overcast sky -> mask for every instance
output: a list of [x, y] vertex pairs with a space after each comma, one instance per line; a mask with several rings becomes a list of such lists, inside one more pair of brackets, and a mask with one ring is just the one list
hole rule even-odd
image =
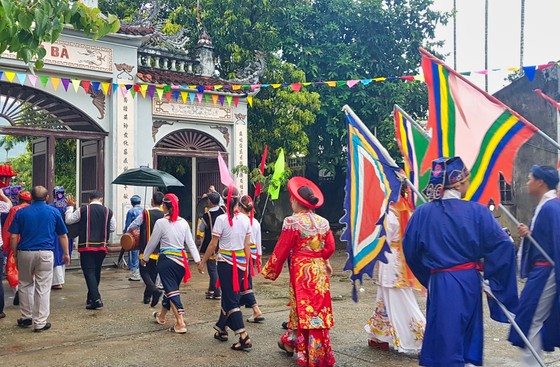
[[[560, 61], [559, 23], [560, 19], [560, 0], [526, 0], [525, 9], [525, 23], [524, 66], [548, 63], [550, 61]], [[520, 28], [521, 0], [489, 0], [489, 69], [513, 67], [520, 66]], [[457, 70], [462, 71], [484, 70], [484, 12], [485, 0], [457, 0]], [[446, 60], [449, 66], [453, 66], [453, 26], [451, 18], [448, 26], [440, 26], [437, 30], [437, 38], [444, 40], [446, 44], [440, 52], [449, 54]], [[500, 89], [506, 82], [507, 73], [494, 72], [489, 75], [489, 91], [494, 92]], [[434, 0], [434, 9], [450, 12], [453, 6], [453, 0]], [[469, 78], [484, 88], [484, 76], [474, 76]]]

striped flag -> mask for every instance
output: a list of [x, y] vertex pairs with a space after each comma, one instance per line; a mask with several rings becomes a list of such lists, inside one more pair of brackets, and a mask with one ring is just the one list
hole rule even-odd
[[432, 131], [433, 136], [422, 164], [422, 172], [431, 167], [431, 161], [439, 157], [460, 156], [471, 172], [471, 183], [465, 199], [476, 201], [486, 206], [492, 198], [497, 205], [500, 201], [499, 180], [500, 172], [507, 182], [511, 182], [514, 159], [520, 147], [537, 131], [536, 127], [495, 98], [480, 89], [422, 48], [422, 66], [429, 93], [429, 114], [428, 129]]
[[[348, 106], [344, 106], [347, 114], [348, 142], [348, 167], [346, 177], [346, 192], [344, 204], [345, 216], [339, 221], [346, 226], [341, 238], [348, 243], [347, 247], [348, 259], [344, 269], [352, 271], [351, 278], [354, 282], [362, 279], [364, 273], [372, 277], [375, 263], [378, 259], [386, 263], [384, 252], [391, 250], [385, 238], [385, 217], [388, 212], [390, 203], [398, 201], [401, 183], [397, 177], [400, 168], [387, 160], [388, 153]], [[357, 294], [354, 287], [353, 298], [357, 301]]]
[[[404, 173], [420, 192], [426, 187], [429, 181], [430, 171], [426, 172], [420, 176], [421, 168], [421, 164], [425, 156], [430, 140], [428, 133], [417, 123], [412, 119], [397, 105], [394, 106], [395, 135], [398, 145], [404, 159]], [[412, 193], [413, 198], [412, 203], [419, 205], [422, 201], [419, 201]]]

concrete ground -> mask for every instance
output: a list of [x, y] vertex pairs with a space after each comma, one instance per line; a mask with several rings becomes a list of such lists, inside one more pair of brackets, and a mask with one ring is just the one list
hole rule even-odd
[[[128, 282], [128, 271], [111, 267], [103, 268], [101, 290], [105, 308], [97, 311], [85, 310], [85, 284], [80, 270], [67, 271], [65, 289], [51, 292], [51, 330], [37, 334], [15, 326], [19, 313], [18, 308], [12, 306], [12, 293], [5, 283], [7, 318], [0, 320], [0, 366], [21, 366], [167, 366], [296, 366], [295, 358], [289, 358], [277, 348], [276, 343], [282, 332], [280, 324], [288, 318], [287, 300], [288, 275], [285, 271], [275, 283], [258, 276], [255, 282], [257, 298], [266, 318], [263, 324], [247, 324], [254, 346], [251, 352], [232, 351], [229, 347], [234, 341], [230, 332], [230, 342], [224, 343], [214, 340], [212, 327], [219, 313], [219, 301], [206, 300], [204, 295], [207, 285], [207, 274], [201, 275], [191, 266], [193, 278], [181, 291], [189, 330], [186, 335], [174, 335], [166, 330], [173, 325], [172, 316], [166, 327], [155, 324], [151, 317], [153, 309], [142, 303], [143, 282]], [[338, 366], [416, 366], [418, 360], [391, 352], [368, 349], [363, 326], [371, 314], [376, 287], [372, 280], [365, 281], [359, 304], [351, 301], [351, 284], [341, 270], [346, 257], [344, 251], [338, 251], [331, 261], [335, 270], [331, 283], [336, 326], [330, 332]], [[519, 366], [516, 349], [505, 340], [509, 326], [491, 321], [485, 316], [485, 366]], [[556, 352], [546, 356], [547, 366], [560, 366], [560, 353]], [[419, 297], [420, 307], [425, 308], [425, 298]], [[245, 317], [250, 316], [250, 310], [244, 310]]]

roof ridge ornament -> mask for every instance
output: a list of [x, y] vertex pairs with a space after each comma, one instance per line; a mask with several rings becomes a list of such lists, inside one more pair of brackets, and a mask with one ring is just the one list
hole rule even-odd
[[255, 60], [250, 62], [247, 66], [237, 71], [236, 78], [230, 79], [226, 81], [230, 83], [245, 84], [254, 84], [258, 83], [260, 78], [264, 72], [266, 68], [265, 53], [261, 51], [255, 50]]

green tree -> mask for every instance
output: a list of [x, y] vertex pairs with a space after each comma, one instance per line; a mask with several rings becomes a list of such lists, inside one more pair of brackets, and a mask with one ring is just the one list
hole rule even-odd
[[102, 15], [98, 9], [92, 9], [77, 1], [59, 0], [0, 0], [0, 54], [7, 50], [16, 53], [18, 59], [22, 60], [32, 66], [31, 61], [35, 59], [34, 67], [38, 69], [43, 67], [43, 60], [47, 51], [41, 46], [45, 42], [53, 42], [58, 39], [65, 25], [69, 24], [75, 29], [84, 32], [87, 36], [92, 35], [93, 39], [97, 39], [109, 33], [118, 31], [120, 23], [117, 17], [113, 15]]

